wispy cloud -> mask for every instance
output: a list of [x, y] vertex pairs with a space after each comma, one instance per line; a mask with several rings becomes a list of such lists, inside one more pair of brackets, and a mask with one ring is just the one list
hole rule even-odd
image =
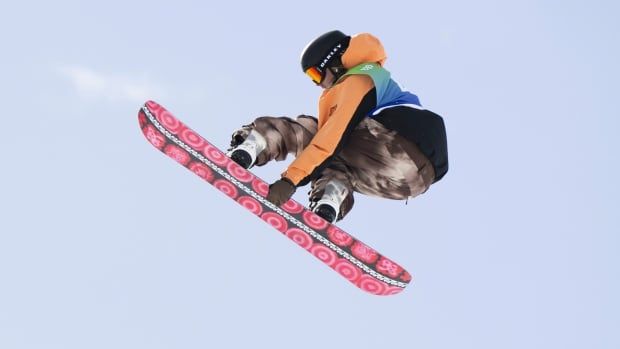
[[60, 73], [64, 76], [69, 79], [74, 88], [80, 97], [88, 99], [104, 100], [110, 102], [114, 102], [127, 101], [140, 103], [148, 99], [159, 98], [164, 94], [162, 89], [144, 77], [137, 77], [133, 76], [98, 72], [92, 69], [81, 66], [64, 66], [59, 69]]

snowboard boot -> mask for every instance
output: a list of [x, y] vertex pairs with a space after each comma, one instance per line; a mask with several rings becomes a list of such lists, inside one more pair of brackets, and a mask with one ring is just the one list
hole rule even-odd
[[331, 223], [335, 222], [338, 215], [338, 213], [331, 205], [325, 204], [319, 204], [314, 210], [315, 213], [322, 218], [327, 221]]
[[342, 203], [348, 194], [348, 190], [341, 181], [333, 179], [326, 184], [323, 195], [320, 200], [316, 202], [316, 207], [315, 205], [312, 211], [330, 223], [335, 223], [340, 218], [340, 208]]
[[253, 129], [242, 143], [230, 150], [227, 154], [230, 158], [245, 169], [249, 169], [254, 165], [259, 154], [266, 148], [267, 144], [265, 138]]

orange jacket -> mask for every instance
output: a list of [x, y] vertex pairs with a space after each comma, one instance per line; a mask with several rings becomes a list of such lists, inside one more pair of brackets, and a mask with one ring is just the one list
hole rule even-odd
[[[329, 89], [324, 90], [319, 100], [318, 121], [318, 130], [309, 144], [289, 166], [282, 175], [297, 186], [305, 185], [322, 171], [346, 140], [348, 134], [367, 114], [376, 104], [376, 93], [371, 93], [375, 87], [371, 77], [363, 75], [351, 75], [344, 77]], [[363, 33], [352, 36], [348, 47], [341, 59], [345, 68], [349, 69], [363, 63], [376, 63], [382, 65], [387, 58], [383, 47], [377, 38], [367, 33]]]

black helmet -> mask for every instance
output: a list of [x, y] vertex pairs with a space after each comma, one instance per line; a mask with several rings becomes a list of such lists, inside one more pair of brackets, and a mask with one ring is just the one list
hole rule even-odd
[[350, 37], [338, 30], [334, 30], [326, 33], [318, 37], [307, 45], [302, 52], [301, 59], [301, 66], [303, 71], [312, 78], [315, 83], [320, 84], [324, 77], [326, 69], [331, 67], [335, 61], [335, 58], [339, 58], [344, 52], [348, 46]]

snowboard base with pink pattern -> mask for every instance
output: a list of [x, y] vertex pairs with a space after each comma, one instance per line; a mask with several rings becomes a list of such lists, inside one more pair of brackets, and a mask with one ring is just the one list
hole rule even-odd
[[263, 220], [362, 290], [377, 295], [392, 295], [401, 292], [411, 280], [410, 274], [397, 264], [342, 230], [324, 220], [302, 205], [291, 199], [279, 208], [265, 199], [268, 189], [268, 184], [234, 162], [221, 151], [181, 122], [163, 107], [155, 102], [149, 101], [139, 110], [139, 123], [144, 135], [153, 146], [209, 183], [229, 197]]

